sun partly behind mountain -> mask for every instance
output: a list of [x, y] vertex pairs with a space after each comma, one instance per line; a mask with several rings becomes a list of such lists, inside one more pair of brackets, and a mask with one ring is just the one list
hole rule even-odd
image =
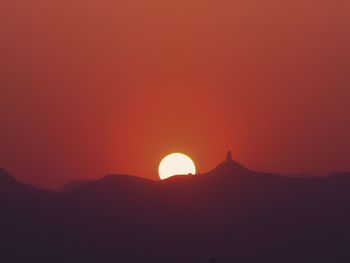
[[158, 170], [160, 179], [163, 180], [173, 176], [176, 175], [195, 174], [196, 172], [196, 168], [195, 164], [192, 159], [188, 156], [184, 154], [180, 153], [173, 153], [169, 155], [168, 155], [161, 160], [163, 161], [160, 162]]

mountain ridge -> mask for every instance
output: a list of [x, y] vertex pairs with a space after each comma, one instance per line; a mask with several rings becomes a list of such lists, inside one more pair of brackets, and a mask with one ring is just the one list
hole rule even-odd
[[[276, 174], [251, 171], [240, 164], [228, 159], [210, 171], [199, 175], [175, 176], [166, 180], [159, 181], [126, 175], [108, 175], [100, 179], [87, 182], [71, 191], [53, 192], [38, 189], [11, 179], [5, 184], [0, 182], [0, 207], [2, 214], [0, 218], [0, 243], [3, 262], [52, 262], [56, 263], [69, 262], [123, 262], [134, 263], [145, 262], [193, 263], [210, 262], [211, 258], [216, 257], [218, 262], [279, 262], [293, 263], [301, 261], [328, 263], [332, 262], [347, 263], [350, 259], [347, 245], [350, 240], [350, 230], [347, 225], [350, 220], [350, 173], [338, 173], [325, 177], [290, 178]], [[8, 174], [3, 172], [3, 178], [11, 178]]]

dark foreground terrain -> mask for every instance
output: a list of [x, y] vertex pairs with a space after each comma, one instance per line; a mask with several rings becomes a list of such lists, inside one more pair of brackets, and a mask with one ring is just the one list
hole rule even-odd
[[111, 175], [96, 181], [75, 183], [64, 188], [63, 192], [50, 192], [20, 183], [4, 171], [0, 171], [0, 262], [8, 263], [15, 262], [111, 262], [140, 263], [145, 262], [168, 263], [179, 262], [198, 263], [223, 262], [350, 262], [350, 174], [344, 173], [334, 174], [327, 177], [289, 177], [251, 171], [232, 160], [227, 160], [209, 173], [192, 176], [179, 176], [163, 181], [153, 181], [125, 175]]

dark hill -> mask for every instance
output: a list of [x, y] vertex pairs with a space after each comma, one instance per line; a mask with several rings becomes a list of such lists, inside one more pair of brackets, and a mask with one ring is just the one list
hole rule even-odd
[[226, 161], [222, 162], [211, 172], [214, 173], [222, 175], [228, 174], [232, 176], [233, 175], [242, 175], [252, 173], [252, 172], [241, 164], [236, 161], [233, 160], [232, 157], [230, 150], [227, 154]]
[[0, 169], [0, 188], [3, 185], [8, 185], [17, 183], [17, 180], [13, 177], [5, 170], [1, 168]]
[[350, 240], [350, 190], [350, 173], [342, 173], [323, 178], [315, 177], [288, 178], [274, 174], [252, 171], [228, 157], [227, 160], [208, 173], [197, 175], [178, 176], [162, 181], [155, 181], [124, 175], [111, 175], [95, 181], [87, 182], [67, 192], [54, 193], [38, 189], [10, 180], [8, 191], [0, 191], [1, 206], [2, 215], [8, 215], [0, 219], [1, 231], [0, 241], [3, 262], [148, 262], [191, 263], [210, 262], [214, 256], [220, 262], [349, 262], [348, 244]]
[[67, 192], [74, 191], [78, 189], [79, 189], [92, 181], [93, 180], [78, 179], [76, 180], [74, 180], [62, 186], [61, 191], [62, 192]]

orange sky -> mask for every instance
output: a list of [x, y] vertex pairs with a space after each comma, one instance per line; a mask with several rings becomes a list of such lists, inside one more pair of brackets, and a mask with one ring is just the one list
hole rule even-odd
[[350, 170], [350, 73], [350, 37], [348, 27], [350, 23], [350, 2], [346, 0], [265, 0], [239, 1], [137, 0], [112, 1], [108, 0], [2, 0], [0, 6], [0, 121], [0, 166], [8, 170], [21, 180], [53, 189], [74, 178], [98, 178], [107, 173], [122, 172], [156, 179], [158, 162], [166, 153], [180, 150], [192, 156], [201, 172], [208, 170], [224, 158], [226, 150], [232, 149], [234, 158], [253, 169], [289, 173], [309, 172], [324, 173], [335, 170]]

